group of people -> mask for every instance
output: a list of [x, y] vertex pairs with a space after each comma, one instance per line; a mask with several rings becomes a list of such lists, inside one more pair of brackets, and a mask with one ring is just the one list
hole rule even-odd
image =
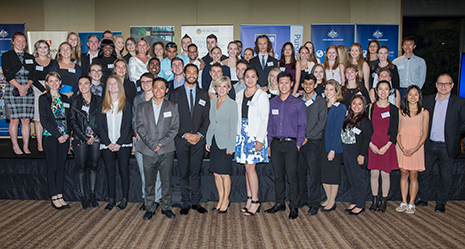
[[[260, 212], [259, 181], [255, 168], [257, 164], [271, 161], [275, 176], [276, 203], [264, 213], [274, 213], [286, 210], [286, 180], [289, 185], [289, 219], [297, 219], [299, 208], [308, 205], [307, 216], [335, 210], [337, 193], [343, 174], [348, 180], [350, 204], [346, 211], [350, 216], [364, 213], [370, 184], [373, 201], [370, 210], [385, 212], [390, 185], [390, 172], [400, 169], [402, 202], [396, 211], [413, 214], [417, 205], [426, 205], [432, 195], [429, 185], [432, 167], [439, 159], [440, 181], [435, 211], [444, 212], [452, 180], [453, 159], [460, 153], [460, 140], [465, 130], [465, 100], [451, 93], [454, 83], [449, 73], [440, 74], [436, 82], [437, 94], [423, 98], [421, 91], [426, 76], [426, 62], [412, 53], [416, 43], [415, 37], [404, 37], [402, 45], [405, 54], [391, 62], [388, 58], [389, 48], [373, 40], [369, 42], [367, 55], [364, 60], [362, 46], [356, 42], [349, 48], [331, 45], [327, 48], [323, 64], [315, 57], [313, 44], [308, 42], [296, 51], [292, 43], [284, 43], [279, 61], [273, 57], [271, 40], [265, 35], [257, 36], [254, 48], [247, 48], [241, 59], [242, 43], [234, 40], [228, 44], [228, 57], [224, 56], [214, 35], [205, 38], [209, 52], [200, 60], [197, 47], [186, 34], [181, 40], [181, 54], [174, 42], [149, 44], [145, 39], [125, 39], [106, 30], [101, 41], [95, 36], [89, 36], [87, 43], [90, 52], [81, 54], [79, 36], [71, 31], [66, 41], [60, 44], [56, 60], [51, 57], [49, 44], [43, 40], [36, 41], [32, 55], [26, 52], [26, 36], [16, 31], [12, 38], [12, 49], [2, 55], [2, 67], [8, 83], [5, 88], [5, 99], [10, 121], [9, 129], [14, 153], [18, 155], [29, 154], [30, 119], [34, 119], [39, 152], [45, 152], [47, 163], [47, 176], [52, 206], [59, 210], [70, 208], [63, 198], [64, 167], [70, 146], [75, 157], [77, 188], [83, 209], [99, 207], [95, 194], [98, 162], [103, 158], [106, 168], [109, 197], [105, 210], [126, 209], [129, 192], [129, 160], [133, 146], [142, 181], [144, 220], [150, 220], [160, 205], [163, 214], [169, 218], [177, 217], [172, 211], [172, 175], [175, 153], [178, 161], [182, 204], [180, 214], [187, 216], [191, 208], [202, 214], [209, 212], [201, 205], [200, 176], [205, 150], [210, 153], [210, 170], [213, 174], [218, 193], [218, 204], [211, 210], [221, 214], [226, 213], [230, 204], [232, 161], [245, 166], [247, 201], [241, 211], [247, 217]], [[116, 164], [121, 177], [122, 199], [116, 206]], [[19, 122], [24, 140], [22, 150], [17, 139]], [[321, 203], [321, 190], [322, 185], [327, 199]], [[379, 192], [379, 176], [383, 184]]]

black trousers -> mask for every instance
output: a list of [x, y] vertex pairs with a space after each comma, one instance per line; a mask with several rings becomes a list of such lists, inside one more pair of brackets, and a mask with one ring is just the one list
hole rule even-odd
[[359, 153], [358, 152], [355, 144], [343, 144], [343, 157], [345, 172], [349, 185], [349, 196], [351, 204], [356, 204], [356, 208], [365, 208], [367, 195], [369, 188], [366, 165], [368, 157], [364, 159], [364, 165], [359, 165], [357, 159]]
[[63, 193], [64, 175], [64, 169], [67, 156], [69, 148], [69, 139], [62, 143], [58, 142], [57, 138], [50, 136], [44, 136], [43, 141], [43, 146], [46, 159], [47, 163], [47, 184], [48, 182], [50, 196], [54, 196]]
[[129, 188], [129, 159], [132, 147], [122, 147], [116, 152], [112, 152], [111, 150], [107, 149], [102, 150], [102, 156], [106, 167], [109, 196], [110, 199], [115, 199], [116, 195], [115, 189], [116, 187], [116, 158], [118, 158], [118, 163], [121, 180], [123, 198], [128, 198]]
[[289, 199], [290, 201], [289, 206], [292, 210], [292, 208], [297, 208], [299, 203], [299, 187], [298, 166], [299, 152], [295, 143], [295, 141], [280, 141], [274, 138], [271, 144], [271, 158], [275, 176], [276, 198], [276, 203], [285, 204], [286, 184], [285, 180], [286, 176], [289, 184]]
[[156, 189], [155, 189], [157, 178], [159, 172], [161, 182], [162, 196], [160, 204], [161, 204], [162, 210], [171, 210], [172, 206], [172, 185], [171, 185], [173, 165], [174, 161], [174, 152], [170, 152], [161, 155], [157, 155], [153, 157], [149, 156], [143, 155], [144, 170], [145, 182], [145, 204], [147, 211], [155, 212], [155, 205]]
[[[309, 207], [314, 207], [318, 208], [320, 206], [321, 196], [321, 169], [322, 163], [321, 158], [324, 152], [323, 147], [323, 143], [322, 139], [317, 139], [313, 140], [308, 140], [306, 144], [301, 147], [300, 151], [299, 166], [298, 173], [299, 177], [300, 193], [300, 203], [307, 203]], [[310, 177], [310, 182], [307, 181], [308, 177]]]
[[86, 172], [89, 168], [90, 182], [90, 192], [93, 193], [95, 192], [95, 188], [97, 176], [97, 170], [100, 159], [101, 158], [100, 143], [94, 143], [91, 145], [79, 145], [79, 141], [75, 139], [72, 143], [75, 160], [76, 171], [78, 183], [78, 192], [79, 196], [85, 196], [87, 183], [86, 176]]
[[439, 162], [439, 176], [440, 176], [437, 196], [436, 203], [446, 204], [448, 198], [452, 183], [453, 171], [453, 165], [454, 159], [449, 157], [446, 147], [445, 143], [439, 143], [431, 142], [425, 145], [425, 171], [419, 173], [418, 177], [419, 183], [419, 187], [418, 198], [427, 201], [431, 198], [431, 194], [430, 180], [433, 166], [437, 160]]
[[180, 177], [179, 182], [181, 190], [181, 201], [183, 207], [187, 207], [191, 205], [195, 205], [199, 204], [201, 199], [200, 186], [200, 177], [201, 169], [203, 158], [205, 154], [205, 139], [201, 139], [196, 145], [192, 145], [182, 138], [176, 137], [175, 140], [176, 152], [178, 161], [179, 177]]

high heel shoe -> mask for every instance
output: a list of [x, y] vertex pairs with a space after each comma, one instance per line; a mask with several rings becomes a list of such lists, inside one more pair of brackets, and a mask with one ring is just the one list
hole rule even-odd
[[260, 212], [260, 210], [261, 204], [259, 200], [255, 201], [252, 200], [252, 205], [254, 204], [258, 204], [260, 205], [255, 212], [256, 213], [253, 213], [248, 210], [245, 212], [245, 216], [251, 216], [255, 215], [255, 214]]
[[219, 209], [218, 214], [225, 214], [230, 206], [230, 202], [225, 210], [220, 210]]
[[[65, 209], [71, 208], [70, 207], [70, 205], [68, 204], [66, 204], [61, 206]], [[64, 200], [63, 197], [59, 197], [59, 198], [56, 199], [58, 200]]]
[[51, 202], [52, 207], [58, 210], [61, 210], [66, 209], [62, 206], [59, 206], [59, 207], [54, 204], [53, 201], [57, 201], [59, 199], [55, 198], [53, 198], [52, 197]]
[[220, 208], [214, 207], [216, 208], [212, 208], [211, 211], [216, 212], [220, 211]]
[[330, 209], [326, 209], [324, 208], [320, 211], [323, 212], [329, 212], [335, 210], [336, 210], [337, 205], [335, 202], [334, 204]]
[[[242, 213], [248, 212], [246, 211], [248, 210], [247, 207], [243, 207], [241, 210]], [[252, 196], [247, 196], [247, 200], [252, 199]]]

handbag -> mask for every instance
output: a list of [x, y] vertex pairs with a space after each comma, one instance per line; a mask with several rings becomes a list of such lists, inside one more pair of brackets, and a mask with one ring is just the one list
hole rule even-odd
[[[18, 88], [14, 87], [14, 89], [12, 91], [12, 95], [16, 97], [19, 97], [20, 96]], [[33, 93], [33, 91], [32, 87], [29, 87], [27, 91], [26, 96], [27, 96]]]

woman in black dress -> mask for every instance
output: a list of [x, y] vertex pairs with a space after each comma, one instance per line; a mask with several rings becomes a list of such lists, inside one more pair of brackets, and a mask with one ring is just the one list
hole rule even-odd
[[72, 62], [72, 47], [68, 42], [64, 42], [60, 44], [58, 51], [58, 55], [56, 61], [52, 64], [50, 68], [50, 72], [56, 71], [61, 77], [62, 85], [62, 89], [59, 91], [70, 99], [73, 94], [77, 92], [78, 88], [77, 86], [78, 78], [82, 73], [80, 66]]
[[[13, 35], [11, 40], [13, 49], [3, 54], [1, 59], [3, 72], [7, 83], [4, 90], [4, 99], [10, 120], [9, 129], [10, 138], [12, 143], [13, 151], [16, 155], [32, 154], [28, 147], [29, 143], [30, 129], [30, 121], [34, 116], [34, 94], [31, 86], [35, 77], [35, 66], [34, 57], [25, 51], [27, 42], [26, 36], [17, 30]], [[21, 120], [21, 130], [23, 141], [23, 147], [24, 153], [20, 148], [17, 140], [19, 123]]]

